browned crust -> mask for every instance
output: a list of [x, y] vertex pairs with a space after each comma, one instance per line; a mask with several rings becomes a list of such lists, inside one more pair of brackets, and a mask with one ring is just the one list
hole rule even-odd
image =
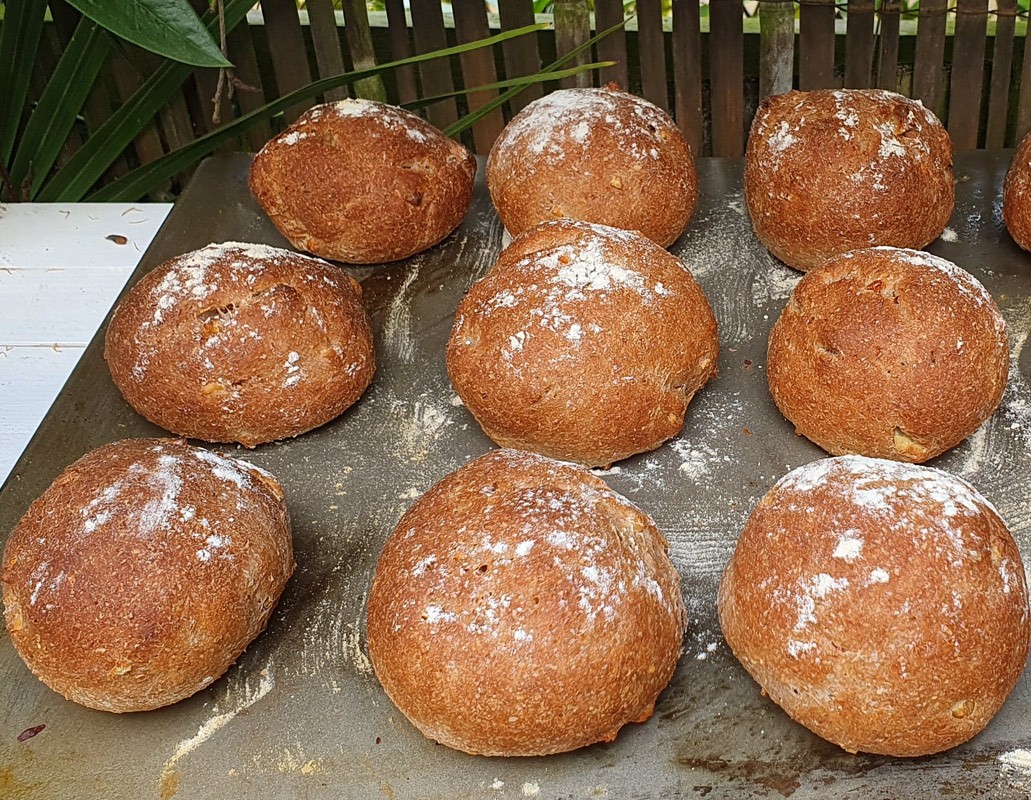
[[114, 443], [92, 451], [67, 468], [31, 506], [13, 531], [4, 550], [2, 580], [6, 623], [16, 650], [41, 681], [70, 700], [97, 709], [115, 712], [149, 710], [186, 698], [221, 676], [264, 627], [294, 567], [288, 515], [282, 491], [274, 478], [252, 466], [171, 440], [139, 439]]
[[1019, 144], [1013, 157], [1005, 178], [1003, 198], [1003, 216], [1005, 224], [1011, 236], [1022, 249], [1031, 250], [1031, 135], [1025, 135]]
[[762, 499], [747, 523], [719, 587], [718, 606], [723, 633], [736, 656], [765, 691], [797, 721], [846, 750], [901, 756], [921, 756], [954, 747], [982, 730], [1004, 702], [1025, 667], [1029, 638], [1028, 599], [1020, 553], [1002, 519], [968, 484], [937, 470], [854, 457], [818, 461], [788, 475]]
[[944, 260], [919, 251], [880, 248], [857, 251], [832, 259], [803, 278], [772, 329], [769, 341], [767, 375], [774, 401], [799, 432], [833, 454], [853, 453], [916, 462], [928, 460], [961, 442], [992, 414], [1000, 402], [1008, 378], [1009, 360], [1005, 322], [991, 297], [972, 276]]
[[145, 418], [177, 434], [209, 441], [234, 441], [249, 446], [301, 434], [331, 420], [355, 403], [371, 382], [375, 367], [373, 340], [359, 285], [339, 268], [299, 254], [265, 246], [229, 243], [210, 247], [172, 259], [147, 274], [118, 304], [105, 335], [105, 355], [113, 380], [127, 401]]
[[513, 236], [544, 221], [569, 217], [639, 232], [666, 248], [684, 231], [694, 211], [698, 190], [696, 169], [688, 143], [667, 113], [639, 97], [610, 88], [560, 90], [529, 104], [508, 125], [493, 146], [487, 164], [487, 185], [501, 220]]
[[820, 90], [808, 92], [791, 92], [764, 100], [754, 119], [746, 148], [745, 199], [757, 239], [775, 256], [796, 269], [810, 270], [830, 257], [858, 248], [880, 245], [921, 248], [942, 234], [954, 207], [951, 140], [937, 118], [916, 101], [882, 90]]
[[294, 247], [327, 258], [350, 263], [379, 263], [404, 258], [439, 243], [461, 223], [471, 202], [476, 166], [475, 158], [462, 146], [419, 117], [400, 108], [366, 100], [349, 100], [313, 107], [285, 131], [269, 141], [254, 159], [250, 174], [250, 188], [265, 212]]
[[584, 470], [524, 452], [495, 451], [453, 472], [428, 491], [403, 517], [381, 553], [368, 602], [369, 652], [375, 671], [391, 700], [427, 736], [457, 750], [486, 755], [546, 755], [614, 739], [623, 724], [650, 718], [657, 697], [672, 677], [681, 649], [687, 618], [677, 573], [668, 558], [666, 541], [650, 518]]
[[502, 253], [492, 271], [470, 290], [459, 306], [447, 349], [447, 368], [457, 394], [488, 435], [498, 443], [590, 465], [603, 465], [657, 447], [680, 431], [690, 398], [715, 374], [718, 353], [717, 324], [703, 292], [682, 262], [639, 234], [570, 220], [544, 223], [520, 236]]

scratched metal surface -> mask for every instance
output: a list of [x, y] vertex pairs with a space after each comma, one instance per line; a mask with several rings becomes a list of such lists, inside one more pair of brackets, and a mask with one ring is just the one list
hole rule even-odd
[[[763, 368], [767, 332], [799, 276], [770, 258], [754, 240], [742, 208], [741, 161], [702, 160], [700, 209], [673, 251], [685, 257], [707, 292], [721, 325], [720, 375], [693, 402], [682, 436], [659, 450], [621, 463], [604, 478], [651, 514], [668, 537], [692, 616], [681, 665], [649, 723], [626, 727], [615, 742], [549, 758], [503, 760], [466, 756], [427, 741], [390, 705], [370, 671], [363, 631], [364, 598], [382, 542], [413, 498], [446, 473], [491, 446], [463, 408], [453, 402], [442, 355], [455, 306], [466, 287], [490, 267], [503, 235], [481, 184], [464, 226], [441, 246], [401, 264], [357, 270], [374, 323], [380, 366], [372, 389], [341, 419], [307, 436], [240, 454], [280, 476], [291, 504], [298, 568], [268, 628], [225, 677], [189, 700], [159, 711], [119, 717], [78, 707], [44, 688], [18, 659], [6, 636], [0, 637], [0, 798], [32, 798], [395, 798], [924, 797], [1024, 798], [1031, 794], [1031, 768], [1021, 762], [1031, 744], [1031, 678], [1027, 673], [989, 729], [966, 745], [939, 756], [908, 761], [846, 754], [794, 724], [760, 693], [723, 644], [715, 619], [714, 588], [745, 518], [759, 497], [788, 469], [822, 456], [778, 415], [767, 393]], [[995, 503], [1014, 531], [1026, 560], [1031, 558], [1031, 348], [1023, 348], [1031, 325], [1031, 256], [1015, 248], [1002, 227], [999, 205], [1009, 154], [974, 153], [957, 157], [957, 208], [946, 237], [929, 248], [971, 270], [993, 292], [1009, 322], [1014, 361], [1009, 388], [998, 413], [971, 439], [934, 463], [969, 478]], [[107, 376], [99, 337], [89, 349], [0, 495], [0, 536], [4, 539], [25, 509], [63, 467], [91, 448], [118, 438], [160, 434], [126, 407]], [[213, 158], [203, 165], [144, 259], [139, 273], [187, 249], [229, 239], [283, 244], [246, 192], [247, 157]], [[18, 734], [42, 723], [46, 729], [20, 744]]]

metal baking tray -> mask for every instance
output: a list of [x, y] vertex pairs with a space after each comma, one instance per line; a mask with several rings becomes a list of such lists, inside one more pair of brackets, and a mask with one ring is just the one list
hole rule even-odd
[[[481, 179], [464, 225], [442, 244], [405, 262], [350, 270], [361, 282], [374, 325], [379, 367], [371, 390], [337, 421], [297, 439], [256, 448], [218, 448], [269, 469], [283, 481], [290, 506], [298, 567], [268, 628], [224, 678], [193, 697], [163, 710], [118, 716], [75, 706], [39, 684], [0, 635], [0, 797], [5, 798], [385, 798], [948, 797], [1031, 797], [1031, 678], [1027, 672], [987, 730], [967, 744], [938, 756], [909, 760], [847, 754], [797, 725], [759, 692], [724, 644], [715, 617], [715, 586], [747, 516], [759, 498], [786, 471], [824, 455], [779, 415], [768, 394], [764, 369], [767, 333], [800, 275], [772, 259], [754, 239], [743, 205], [741, 160], [701, 159], [699, 209], [673, 251], [684, 259], [702, 284], [720, 321], [720, 374], [694, 399], [681, 435], [658, 450], [618, 463], [603, 479], [652, 515], [668, 538], [689, 608], [691, 622], [679, 668], [649, 722], [626, 726], [615, 742], [547, 758], [482, 758], [454, 752], [422, 737], [388, 701], [371, 671], [364, 633], [364, 602], [382, 542], [414, 499], [443, 475], [493, 446], [457, 400], [445, 373], [444, 346], [458, 301], [469, 285], [491, 268], [504, 236]], [[1001, 188], [1010, 153], [974, 152], [956, 157], [957, 203], [950, 227], [929, 249], [966, 267], [987, 285], [1008, 320], [1013, 359], [1009, 386], [998, 412], [969, 440], [932, 463], [971, 480], [999, 509], [1031, 563], [1031, 346], [1031, 256], [1014, 246], [1001, 223]], [[92, 448], [119, 438], [164, 434], [131, 411], [117, 392], [102, 361], [102, 331], [88, 349], [0, 494], [0, 535], [4, 540], [28, 505], [65, 466]], [[285, 245], [247, 191], [248, 156], [215, 157], [202, 165], [145, 256], [133, 279], [173, 255], [217, 241], [236, 240]], [[43, 731], [19, 743], [19, 734], [41, 724]]]

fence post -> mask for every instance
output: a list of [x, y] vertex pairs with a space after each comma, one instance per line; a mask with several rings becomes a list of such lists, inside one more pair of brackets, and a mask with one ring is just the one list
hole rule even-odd
[[[555, 0], [553, 10], [556, 41], [556, 51], [558, 56], [564, 55], [585, 42], [590, 38], [590, 13], [587, 0]], [[570, 78], [563, 79], [560, 84], [562, 88], [587, 87], [591, 85], [590, 73], [582, 72]], [[586, 51], [577, 56], [567, 67], [571, 67], [589, 63], [590, 52]]]
[[795, 8], [793, 0], [760, 0], [758, 12], [760, 23], [760, 100], [769, 96], [787, 93], [793, 86], [794, 39], [795, 35]]

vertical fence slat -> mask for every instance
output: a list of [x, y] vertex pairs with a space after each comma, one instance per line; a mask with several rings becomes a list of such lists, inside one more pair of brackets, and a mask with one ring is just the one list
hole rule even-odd
[[[447, 42], [440, 0], [411, 0], [412, 27], [416, 52], [422, 54], [447, 47]], [[448, 93], [454, 91], [454, 86], [449, 58], [438, 58], [418, 65], [423, 96], [433, 96]], [[454, 98], [431, 105], [427, 110], [427, 117], [432, 124], [442, 129], [447, 127], [457, 121], [457, 106]]]
[[1014, 44], [1014, 33], [1017, 10], [1016, 0], [998, 0], [997, 17], [989, 95], [989, 107], [985, 143], [985, 147], [990, 149], [1004, 147], [1009, 106], [1010, 81]]
[[799, 46], [800, 51], [799, 66], [799, 87], [803, 90], [830, 88], [835, 85], [834, 64], [834, 48], [835, 34], [834, 27], [835, 11], [834, 0], [807, 0], [800, 5]]
[[[388, 32], [390, 47], [390, 59], [395, 61], [407, 58], [412, 55], [411, 42], [409, 36], [409, 28], [403, 0], [385, 0], [385, 5], [388, 22]], [[414, 70], [413, 66], [406, 66], [395, 69], [393, 73], [397, 89], [398, 102], [405, 103], [415, 100], [418, 96]]]
[[637, 0], [639, 57], [643, 97], [668, 112], [669, 106], [666, 73], [666, 65], [661, 0]]
[[[310, 30], [320, 78], [330, 77], [341, 74], [345, 71], [335, 13], [332, 0], [307, 0], [305, 7], [308, 11]], [[342, 100], [348, 96], [346, 87], [326, 91], [325, 96], [326, 101]]]
[[913, 82], [913, 97], [920, 100], [924, 106], [939, 116], [943, 116], [944, 84], [943, 62], [946, 38], [946, 10], [948, 0], [921, 0], [919, 14], [914, 63]]
[[739, 0], [710, 0], [710, 74], [712, 117], [712, 152], [714, 156], [742, 156], [744, 143], [743, 84], [744, 80], [742, 7]]
[[[205, 133], [210, 132], [221, 126], [213, 123], [214, 105], [214, 100], [217, 84], [217, 70], [199, 68], [193, 72], [193, 122], [196, 129]], [[221, 125], [225, 123], [231, 116], [227, 104], [223, 102]], [[218, 152], [225, 153], [230, 149], [223, 145]]]
[[1024, 55], [1022, 62], [1019, 96], [1017, 106], [1014, 143], [1018, 143], [1031, 129], [1031, 40], [1027, 37], [1031, 32], [1031, 26], [1029, 24], [1025, 33], [1024, 46]]
[[[113, 105], [108, 83], [103, 78], [108, 70], [106, 66], [101, 70], [100, 78], [90, 90], [82, 111], [87, 130], [91, 134], [101, 127], [111, 114]], [[66, 3], [53, 0], [49, 4], [62, 48], [66, 48], [81, 18], [80, 13]], [[113, 179], [128, 173], [129, 169], [128, 160], [123, 152], [113, 163], [111, 167], [105, 174], [104, 179]]]
[[[628, 61], [625, 30], [618, 30], [597, 43], [596, 48], [599, 61], [616, 61], [616, 65], [601, 70], [598, 75], [600, 85], [605, 85], [609, 82], [615, 82], [625, 90], [629, 89]], [[595, 29], [599, 32], [607, 29], [622, 21], [624, 17], [624, 9], [622, 0], [595, 0]]]
[[685, 136], [696, 158], [702, 155], [704, 141], [701, 81], [702, 75], [701, 60], [700, 8], [698, 0], [672, 0], [672, 15], [673, 25], [672, 40], [675, 89], [675, 113], [677, 124]]
[[897, 92], [898, 80], [899, 27], [901, 4], [900, 0], [883, 0], [880, 12], [880, 34], [878, 46], [877, 88]]
[[[237, 99], [243, 113], [248, 113], [267, 103], [259, 70], [250, 27], [245, 18], [227, 34], [227, 43], [230, 59], [234, 63], [236, 75], [242, 83], [251, 88], [237, 90]], [[272, 137], [271, 126], [267, 120], [251, 127], [246, 135], [250, 149], [257, 151]], [[167, 120], [163, 117], [163, 126], [170, 124], [178, 127], [181, 123], [181, 114], [187, 113], [184, 105], [175, 111], [176, 118]]]
[[[131, 60], [124, 55], [122, 49], [113, 48], [110, 63], [118, 94], [122, 102], [127, 101], [140, 87], [144, 81], [144, 77], [136, 65], [140, 63], [140, 49], [128, 44], [124, 44], [124, 52], [133, 55]], [[155, 119], [147, 124], [133, 140], [133, 147], [141, 164], [148, 164], [162, 157], [165, 151]], [[171, 189], [170, 181], [164, 181], [157, 190], [157, 194], [167, 194]]]
[[[558, 56], [565, 55], [588, 40], [591, 36], [589, 10], [586, 0], [555, 0], [553, 9], [555, 33], [556, 51]], [[562, 88], [585, 87], [590, 85], [590, 74], [582, 73], [559, 81]], [[589, 52], [585, 51], [565, 65], [571, 67], [588, 63]]]
[[[345, 33], [352, 64], [356, 69], [373, 67], [377, 64], [365, 0], [344, 0], [341, 4], [344, 21]], [[357, 82], [351, 87], [351, 91], [358, 97], [381, 101], [387, 100], [386, 92], [382, 77], [372, 76]]]
[[[463, 44], [490, 36], [485, 4], [482, 0], [453, 0], [452, 5], [455, 17], [456, 39]], [[492, 48], [482, 48], [460, 55], [465, 88], [488, 84], [498, 81]], [[474, 124], [472, 130], [476, 153], [487, 154], [505, 125], [501, 108], [494, 110]], [[467, 94], [468, 107], [470, 111], [476, 110], [498, 96], [496, 90]]]
[[[42, 32], [38, 54], [38, 61], [31, 73], [30, 96], [35, 100], [39, 100], [55, 69], [60, 56], [64, 49], [57, 34], [55, 26], [45, 25]], [[55, 163], [59, 169], [82, 146], [82, 138], [78, 130], [73, 126]]]
[[785, 94], [793, 88], [794, 66], [795, 12], [793, 2], [782, 0], [760, 0], [758, 12], [760, 21], [760, 63], [759, 92], [760, 100], [772, 95]]
[[[295, 0], [262, 0], [261, 4], [268, 44], [279, 96], [283, 96], [310, 83], [312, 79], [307, 58], [305, 45]], [[314, 103], [308, 100], [284, 110], [284, 119], [289, 124]]]
[[[540, 70], [541, 62], [536, 35], [531, 34], [508, 40], [502, 44], [502, 49], [506, 75], [509, 78], [533, 74]], [[497, 0], [502, 30], [510, 30], [533, 24], [535, 19], [531, 0]], [[544, 91], [540, 84], [534, 84], [515, 95], [509, 102], [510, 111], [515, 114], [530, 102], [541, 97]]]
[[953, 61], [948, 120], [948, 129], [955, 150], [967, 150], [976, 148], [982, 95], [987, 23], [987, 0], [958, 0], [953, 49]]
[[847, 6], [844, 85], [848, 88], [868, 88], [872, 86], [872, 76], [874, 45], [874, 3], [870, 0], [848, 0]]

